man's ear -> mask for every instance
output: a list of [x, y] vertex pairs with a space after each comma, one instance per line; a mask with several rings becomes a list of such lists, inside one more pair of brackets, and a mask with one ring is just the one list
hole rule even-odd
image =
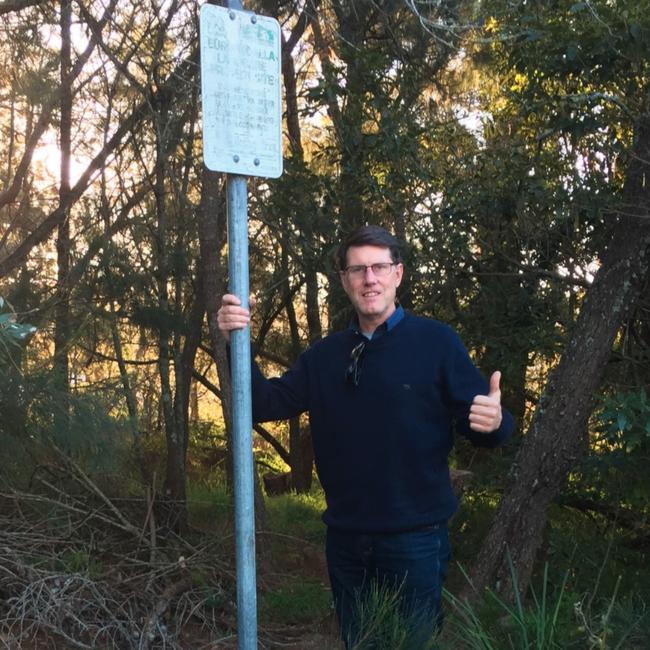
[[397, 285], [395, 286], [399, 287], [403, 278], [404, 268], [403, 263], [399, 262], [396, 267], [396, 272], [398, 272], [399, 277], [397, 281]]

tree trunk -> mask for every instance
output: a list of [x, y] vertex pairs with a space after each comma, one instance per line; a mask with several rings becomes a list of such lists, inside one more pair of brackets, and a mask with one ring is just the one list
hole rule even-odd
[[[291, 473], [291, 485], [298, 492], [304, 493], [309, 491], [311, 484], [313, 457], [309, 429], [301, 431], [300, 416], [289, 419], [289, 453]], [[289, 231], [288, 224], [284, 224], [282, 230], [281, 253], [284, 296], [283, 297], [288, 320], [291, 339], [291, 356], [294, 361], [302, 352], [298, 322], [292, 300], [293, 296], [289, 281], [290, 272], [289, 265], [289, 251], [291, 246], [288, 235]]]
[[300, 418], [292, 418], [289, 422], [291, 482], [292, 488], [298, 493], [308, 493], [312, 485], [314, 456], [310, 429], [309, 425], [300, 426]]
[[167, 525], [176, 531], [183, 531], [187, 524], [185, 453], [186, 445], [182, 431], [178, 425], [175, 409], [171, 375], [172, 363], [174, 356], [171, 343], [172, 335], [170, 324], [169, 284], [168, 221], [165, 178], [166, 174], [166, 148], [164, 140], [167, 129], [168, 112], [162, 107], [154, 121], [156, 133], [156, 155], [154, 193], [157, 221], [155, 240], [157, 267], [155, 271], [159, 314], [158, 331], [158, 367], [160, 383], [160, 395], [166, 441], [166, 469], [164, 485]]
[[[70, 210], [68, 207], [57, 230], [56, 250], [57, 254], [57, 301], [55, 311], [54, 344], [54, 384], [57, 395], [56, 409], [54, 415], [54, 423], [55, 435], [61, 440], [67, 440], [70, 411], [69, 361], [68, 350], [70, 335], [70, 288], [68, 282], [70, 263]], [[72, 96], [70, 72], [71, 68], [71, 0], [62, 0], [60, 21], [61, 33], [61, 52], [60, 75], [61, 81], [60, 104], [61, 117], [60, 124], [60, 149], [61, 153], [60, 168], [59, 206], [65, 205], [70, 191], [71, 124], [72, 120]]]
[[141, 443], [141, 436], [137, 408], [137, 400], [131, 385], [121, 343], [114, 300], [111, 296], [108, 304], [111, 336], [125, 399], [127, 406], [128, 420], [132, 438], [134, 455], [144, 485], [149, 486], [151, 482], [151, 472], [145, 461]]
[[224, 265], [221, 260], [221, 252], [226, 240], [225, 211], [222, 175], [203, 167], [200, 205], [197, 212], [200, 249], [200, 269], [209, 331], [221, 394], [221, 403], [226, 432], [226, 440], [228, 449], [227, 474], [228, 483], [232, 485], [231, 434], [232, 408], [230, 380], [226, 345], [218, 330], [217, 313], [220, 306], [220, 298], [225, 292], [226, 286]]
[[[194, 289], [186, 334], [181, 347], [181, 334], [177, 331], [175, 337], [176, 342], [175, 387], [174, 407], [177, 426], [184, 442], [183, 463], [185, 467], [190, 436], [190, 406], [194, 366], [197, 351], [201, 343], [205, 310], [205, 302], [200, 264], [199, 260], [196, 271], [196, 279], [193, 285]], [[192, 96], [190, 112], [190, 131], [185, 143], [186, 148], [184, 170], [177, 192], [187, 209], [190, 205], [186, 199], [188, 195], [189, 179], [194, 160], [192, 148], [195, 140], [194, 131], [198, 116], [198, 89]], [[180, 315], [183, 311], [184, 294], [183, 287], [184, 282], [180, 273], [177, 273], [175, 279], [175, 312]], [[194, 236], [194, 229], [190, 227], [189, 236], [177, 235], [175, 253], [176, 259], [181, 259], [189, 245], [188, 239]]]
[[[529, 585], [535, 559], [542, 540], [549, 505], [561, 489], [569, 472], [586, 450], [585, 436], [594, 396], [603, 375], [615, 337], [626, 314], [636, 300], [649, 267], [650, 249], [650, 117], [647, 112], [638, 119], [635, 130], [635, 143], [625, 181], [622, 207], [611, 229], [610, 244], [603, 257], [601, 267], [592, 286], [588, 291], [565, 353], [550, 379], [516, 459], [506, 491], [500, 503], [492, 526], [482, 546], [470, 575], [475, 591], [479, 594], [487, 587], [496, 588], [505, 598], [513, 598], [516, 588], [523, 594]], [[467, 586], [464, 596], [472, 597], [472, 589]], [[510, 562], [517, 578], [513, 584]]]
[[[340, 93], [336, 69], [330, 57], [330, 45], [325, 40], [318, 15], [311, 16], [310, 21], [314, 36], [315, 48], [320, 61], [325, 82], [328, 86], [327, 95], [327, 110], [333, 126], [340, 155], [337, 195], [339, 199], [337, 238], [340, 242], [350, 233], [364, 223], [363, 197], [365, 192], [362, 180], [364, 155], [362, 148], [363, 92], [358, 91], [363, 82], [363, 76], [355, 59], [356, 47], [362, 36], [358, 18], [351, 14], [349, 23], [340, 6], [337, 19], [339, 30], [345, 40], [344, 53], [340, 54], [347, 66], [346, 87], [346, 101], [343, 112], [339, 106], [337, 98]], [[346, 328], [352, 312], [347, 298], [339, 281], [338, 275], [334, 269], [329, 276], [329, 289], [327, 299], [329, 332]]]

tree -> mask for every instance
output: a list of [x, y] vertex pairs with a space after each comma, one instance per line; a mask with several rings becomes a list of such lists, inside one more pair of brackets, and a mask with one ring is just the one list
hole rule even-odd
[[[650, 171], [650, 102], [647, 60], [638, 50], [640, 43], [647, 47], [647, 25], [635, 22], [647, 20], [636, 6], [624, 9], [582, 3], [564, 6], [564, 12], [553, 11], [552, 17], [540, 12], [534, 17], [522, 9], [521, 23], [514, 21], [508, 28], [515, 32], [518, 25], [526, 24], [526, 34], [533, 35], [540, 48], [548, 48], [551, 41], [560, 52], [563, 65], [560, 70], [569, 93], [579, 91], [574, 105], [592, 107], [601, 101], [627, 107], [621, 122], [632, 122], [631, 146], [628, 154], [621, 197], [607, 224], [607, 244], [592, 286], [588, 290], [559, 365], [552, 374], [519, 451], [507, 486], [490, 529], [471, 572], [473, 588], [479, 591], [490, 585], [511, 598], [516, 591], [524, 592], [530, 580], [537, 551], [540, 547], [549, 505], [562, 488], [569, 472], [584, 454], [587, 447], [587, 423], [594, 406], [594, 397], [603, 376], [617, 333], [636, 301], [648, 275], [650, 251], [650, 197], [645, 179]], [[519, 69], [528, 71], [533, 80], [529, 85], [541, 94], [548, 89], [534, 52], [515, 47], [512, 56]], [[597, 132], [598, 126], [592, 122], [587, 124], [579, 107], [561, 124], [555, 123], [553, 128], [560, 130], [579, 125], [586, 131]], [[558, 37], [563, 32], [578, 42], [568, 46]], [[613, 65], [606, 68], [599, 65], [606, 55], [614, 56]], [[581, 57], [570, 56], [576, 47]], [[517, 580], [513, 585], [511, 564]], [[577, 19], [575, 13], [589, 11]], [[566, 23], [572, 24], [571, 33], [566, 28]]]

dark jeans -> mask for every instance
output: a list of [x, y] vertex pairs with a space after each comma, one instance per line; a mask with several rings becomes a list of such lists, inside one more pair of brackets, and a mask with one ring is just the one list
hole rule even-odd
[[[447, 525], [437, 525], [410, 532], [361, 534], [331, 529], [327, 531], [326, 551], [330, 581], [342, 635], [347, 648], [352, 648], [360, 641], [368, 638], [368, 630], [363, 628], [368, 625], [368, 597], [379, 592], [397, 593], [397, 606], [402, 618], [411, 628], [409, 650], [421, 650], [442, 622], [441, 609], [441, 595], [450, 556]], [[375, 645], [369, 641], [359, 644], [364, 648], [380, 648], [382, 643]]]

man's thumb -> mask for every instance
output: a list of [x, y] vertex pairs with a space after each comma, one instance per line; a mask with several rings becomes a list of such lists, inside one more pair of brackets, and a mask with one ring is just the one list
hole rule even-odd
[[500, 387], [501, 371], [495, 371], [492, 375], [490, 379], [489, 386], [489, 396], [500, 396]]

